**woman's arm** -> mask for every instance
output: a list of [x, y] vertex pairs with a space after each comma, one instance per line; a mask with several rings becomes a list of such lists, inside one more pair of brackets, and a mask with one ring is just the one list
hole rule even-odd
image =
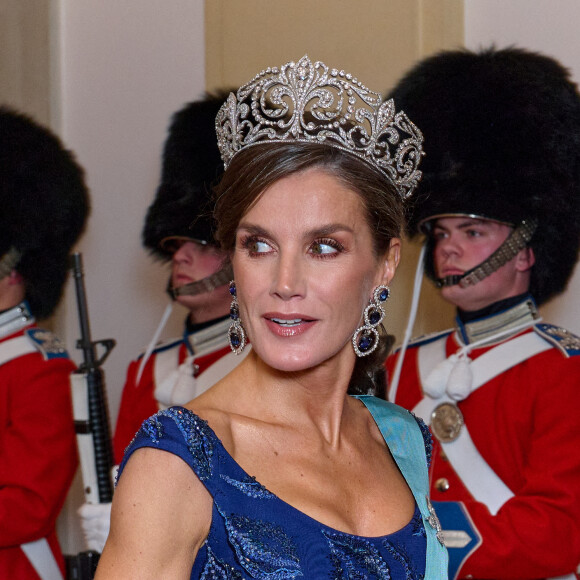
[[194, 560], [209, 531], [211, 523], [212, 499], [208, 492], [188, 465], [182, 459], [168, 452], [149, 448], [136, 450], [127, 463], [120, 479], [114, 495], [111, 518], [111, 530], [97, 569], [96, 580], [135, 579], [144, 580], [189, 579]]

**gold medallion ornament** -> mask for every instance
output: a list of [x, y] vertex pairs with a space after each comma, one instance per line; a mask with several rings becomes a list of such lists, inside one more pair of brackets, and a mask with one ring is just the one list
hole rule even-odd
[[437, 406], [433, 411], [431, 415], [431, 429], [436, 438], [443, 443], [448, 443], [454, 441], [459, 436], [461, 429], [464, 424], [464, 418], [459, 408], [455, 404], [448, 402], [444, 402]]

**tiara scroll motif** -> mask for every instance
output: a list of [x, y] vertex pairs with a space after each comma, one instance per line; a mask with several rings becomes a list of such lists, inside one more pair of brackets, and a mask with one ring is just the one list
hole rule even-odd
[[423, 135], [402, 111], [396, 112], [393, 100], [383, 101], [379, 94], [369, 90], [350, 74], [328, 67], [320, 61], [314, 63], [305, 55], [297, 63], [289, 62], [279, 68], [271, 67], [261, 72], [248, 83], [229, 95], [216, 118], [216, 129], [219, 149], [226, 169], [236, 153], [245, 147], [272, 142], [307, 142], [324, 143], [353, 154], [380, 170], [394, 184], [402, 198], [409, 197], [422, 175], [418, 168], [421, 159]]

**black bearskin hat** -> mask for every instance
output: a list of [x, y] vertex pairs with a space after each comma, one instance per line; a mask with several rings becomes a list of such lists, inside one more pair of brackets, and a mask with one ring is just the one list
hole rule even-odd
[[524, 219], [538, 220], [539, 225], [530, 243], [536, 258], [529, 289], [539, 305], [564, 289], [577, 259], [580, 240], [580, 98], [567, 70], [553, 58], [517, 48], [496, 49], [491, 48], [478, 52], [465, 50], [447, 51], [423, 60], [407, 73], [388, 96], [413, 119], [424, 134], [426, 155], [422, 162], [423, 178], [413, 197], [410, 210], [409, 233], [414, 235], [423, 220], [441, 214], [471, 214], [517, 225]]
[[172, 237], [186, 237], [214, 244], [212, 208], [210, 204], [213, 186], [216, 185], [223, 172], [223, 163], [218, 149], [215, 128], [215, 117], [230, 91], [219, 91], [214, 94], [207, 94], [203, 99], [189, 103], [173, 115], [163, 153], [161, 182], [156, 192], [156, 196], [147, 213], [142, 234], [143, 244], [155, 255], [164, 260], [170, 259], [172, 255], [171, 249], [162, 247], [162, 240]]
[[35, 317], [45, 319], [53, 313], [61, 297], [69, 266], [68, 257], [71, 249], [83, 230], [89, 210], [89, 198], [84, 179], [84, 173], [71, 152], [66, 150], [58, 137], [26, 116], [4, 107], [0, 107], [0, 257], [13, 248], [22, 255], [15, 268], [23, 276], [25, 287], [25, 296]]

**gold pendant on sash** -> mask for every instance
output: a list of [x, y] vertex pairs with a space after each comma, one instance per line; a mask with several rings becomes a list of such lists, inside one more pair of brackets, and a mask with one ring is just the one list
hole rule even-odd
[[437, 406], [433, 411], [431, 415], [431, 429], [433, 433], [441, 443], [448, 443], [454, 441], [459, 436], [461, 429], [464, 424], [464, 418], [459, 408], [454, 403], [448, 402], [444, 402]]

